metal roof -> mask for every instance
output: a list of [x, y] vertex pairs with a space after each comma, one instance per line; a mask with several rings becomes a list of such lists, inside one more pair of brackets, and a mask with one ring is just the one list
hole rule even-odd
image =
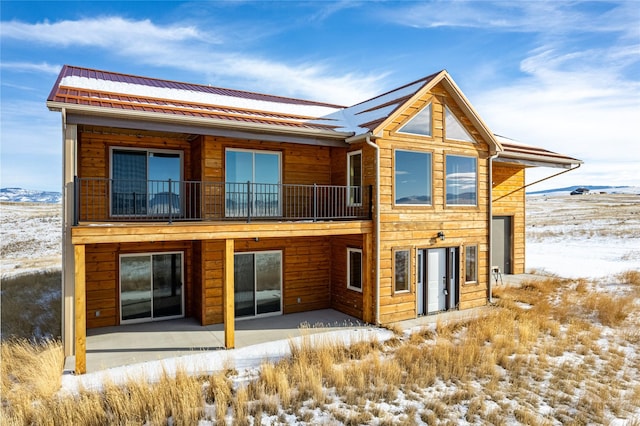
[[[144, 117], [157, 121], [196, 120], [199, 124], [208, 123], [212, 126], [220, 126], [287, 133], [309, 134], [344, 141], [349, 137], [371, 133], [381, 125], [428, 85], [449, 78], [443, 70], [348, 107], [333, 104], [210, 86], [172, 81], [65, 65], [62, 69], [47, 99], [47, 105], [53, 110], [64, 108], [71, 112], [87, 115], [108, 115]], [[579, 160], [541, 148], [523, 144], [497, 135], [494, 140], [498, 143], [499, 160], [530, 165], [549, 165], [559, 167], [582, 163]], [[463, 103], [469, 103], [460, 92]], [[451, 87], [457, 88], [451, 79]]]

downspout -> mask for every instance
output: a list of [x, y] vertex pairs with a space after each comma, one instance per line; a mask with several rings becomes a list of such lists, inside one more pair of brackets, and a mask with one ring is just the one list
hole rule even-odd
[[489, 174], [488, 172], [489, 180], [489, 194], [488, 217], [488, 261], [489, 265], [488, 270], [488, 299], [489, 303], [493, 303], [492, 292], [492, 254], [493, 250], [492, 243], [492, 234], [493, 230], [492, 223], [493, 187], [493, 160], [499, 156], [497, 152], [489, 157]]
[[380, 165], [380, 157], [379, 146], [371, 141], [371, 135], [370, 133], [365, 136], [365, 142], [375, 150], [376, 154], [376, 164], [375, 168], [376, 172], [375, 185], [376, 189], [375, 190], [375, 228], [374, 232], [375, 238], [375, 272], [376, 282], [375, 289], [376, 287], [375, 314], [375, 324], [380, 324], [379, 314], [380, 312]]

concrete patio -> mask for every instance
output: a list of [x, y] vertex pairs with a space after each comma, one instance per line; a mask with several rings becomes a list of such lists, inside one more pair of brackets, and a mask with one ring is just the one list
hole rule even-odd
[[[197, 353], [207, 351], [224, 350], [224, 329], [222, 323], [203, 327], [193, 318], [182, 319], [91, 329], [87, 330], [87, 347], [86, 356], [88, 373], [119, 366]], [[243, 320], [236, 320], [235, 325], [235, 343], [237, 348], [300, 336], [347, 328], [356, 329], [368, 326], [355, 318], [331, 309], [325, 309], [300, 313]], [[68, 357], [65, 361], [65, 372], [69, 373], [74, 371], [75, 361], [74, 357]]]

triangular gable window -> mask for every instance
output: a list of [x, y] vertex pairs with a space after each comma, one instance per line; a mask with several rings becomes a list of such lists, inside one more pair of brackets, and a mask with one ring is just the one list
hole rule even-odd
[[461, 141], [474, 142], [474, 140], [464, 127], [458, 120], [448, 107], [445, 107], [445, 123], [446, 139], [450, 139], [457, 140]]
[[432, 111], [432, 106], [430, 102], [428, 105], [421, 110], [402, 127], [399, 130], [399, 132], [404, 133], [420, 135], [425, 136], [432, 136], [432, 127], [431, 123]]

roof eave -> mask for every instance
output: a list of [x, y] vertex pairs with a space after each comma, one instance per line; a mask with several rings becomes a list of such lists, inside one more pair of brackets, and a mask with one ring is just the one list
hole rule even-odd
[[123, 117], [135, 118], [161, 122], [172, 123], [192, 124], [202, 126], [231, 129], [241, 129], [271, 133], [292, 134], [317, 137], [344, 141], [346, 139], [353, 136], [353, 132], [343, 132], [328, 130], [294, 127], [272, 124], [253, 123], [242, 121], [232, 121], [213, 118], [181, 116], [173, 116], [162, 113], [128, 110], [115, 110], [99, 107], [64, 103], [64, 102], [47, 101], [46, 106], [52, 111], [60, 111], [64, 108], [66, 111], [84, 115]]
[[577, 159], [565, 158], [551, 158], [546, 156], [526, 154], [508, 153], [502, 152], [495, 161], [500, 162], [517, 164], [529, 167], [545, 167], [569, 169], [575, 166], [583, 164], [583, 161]]

